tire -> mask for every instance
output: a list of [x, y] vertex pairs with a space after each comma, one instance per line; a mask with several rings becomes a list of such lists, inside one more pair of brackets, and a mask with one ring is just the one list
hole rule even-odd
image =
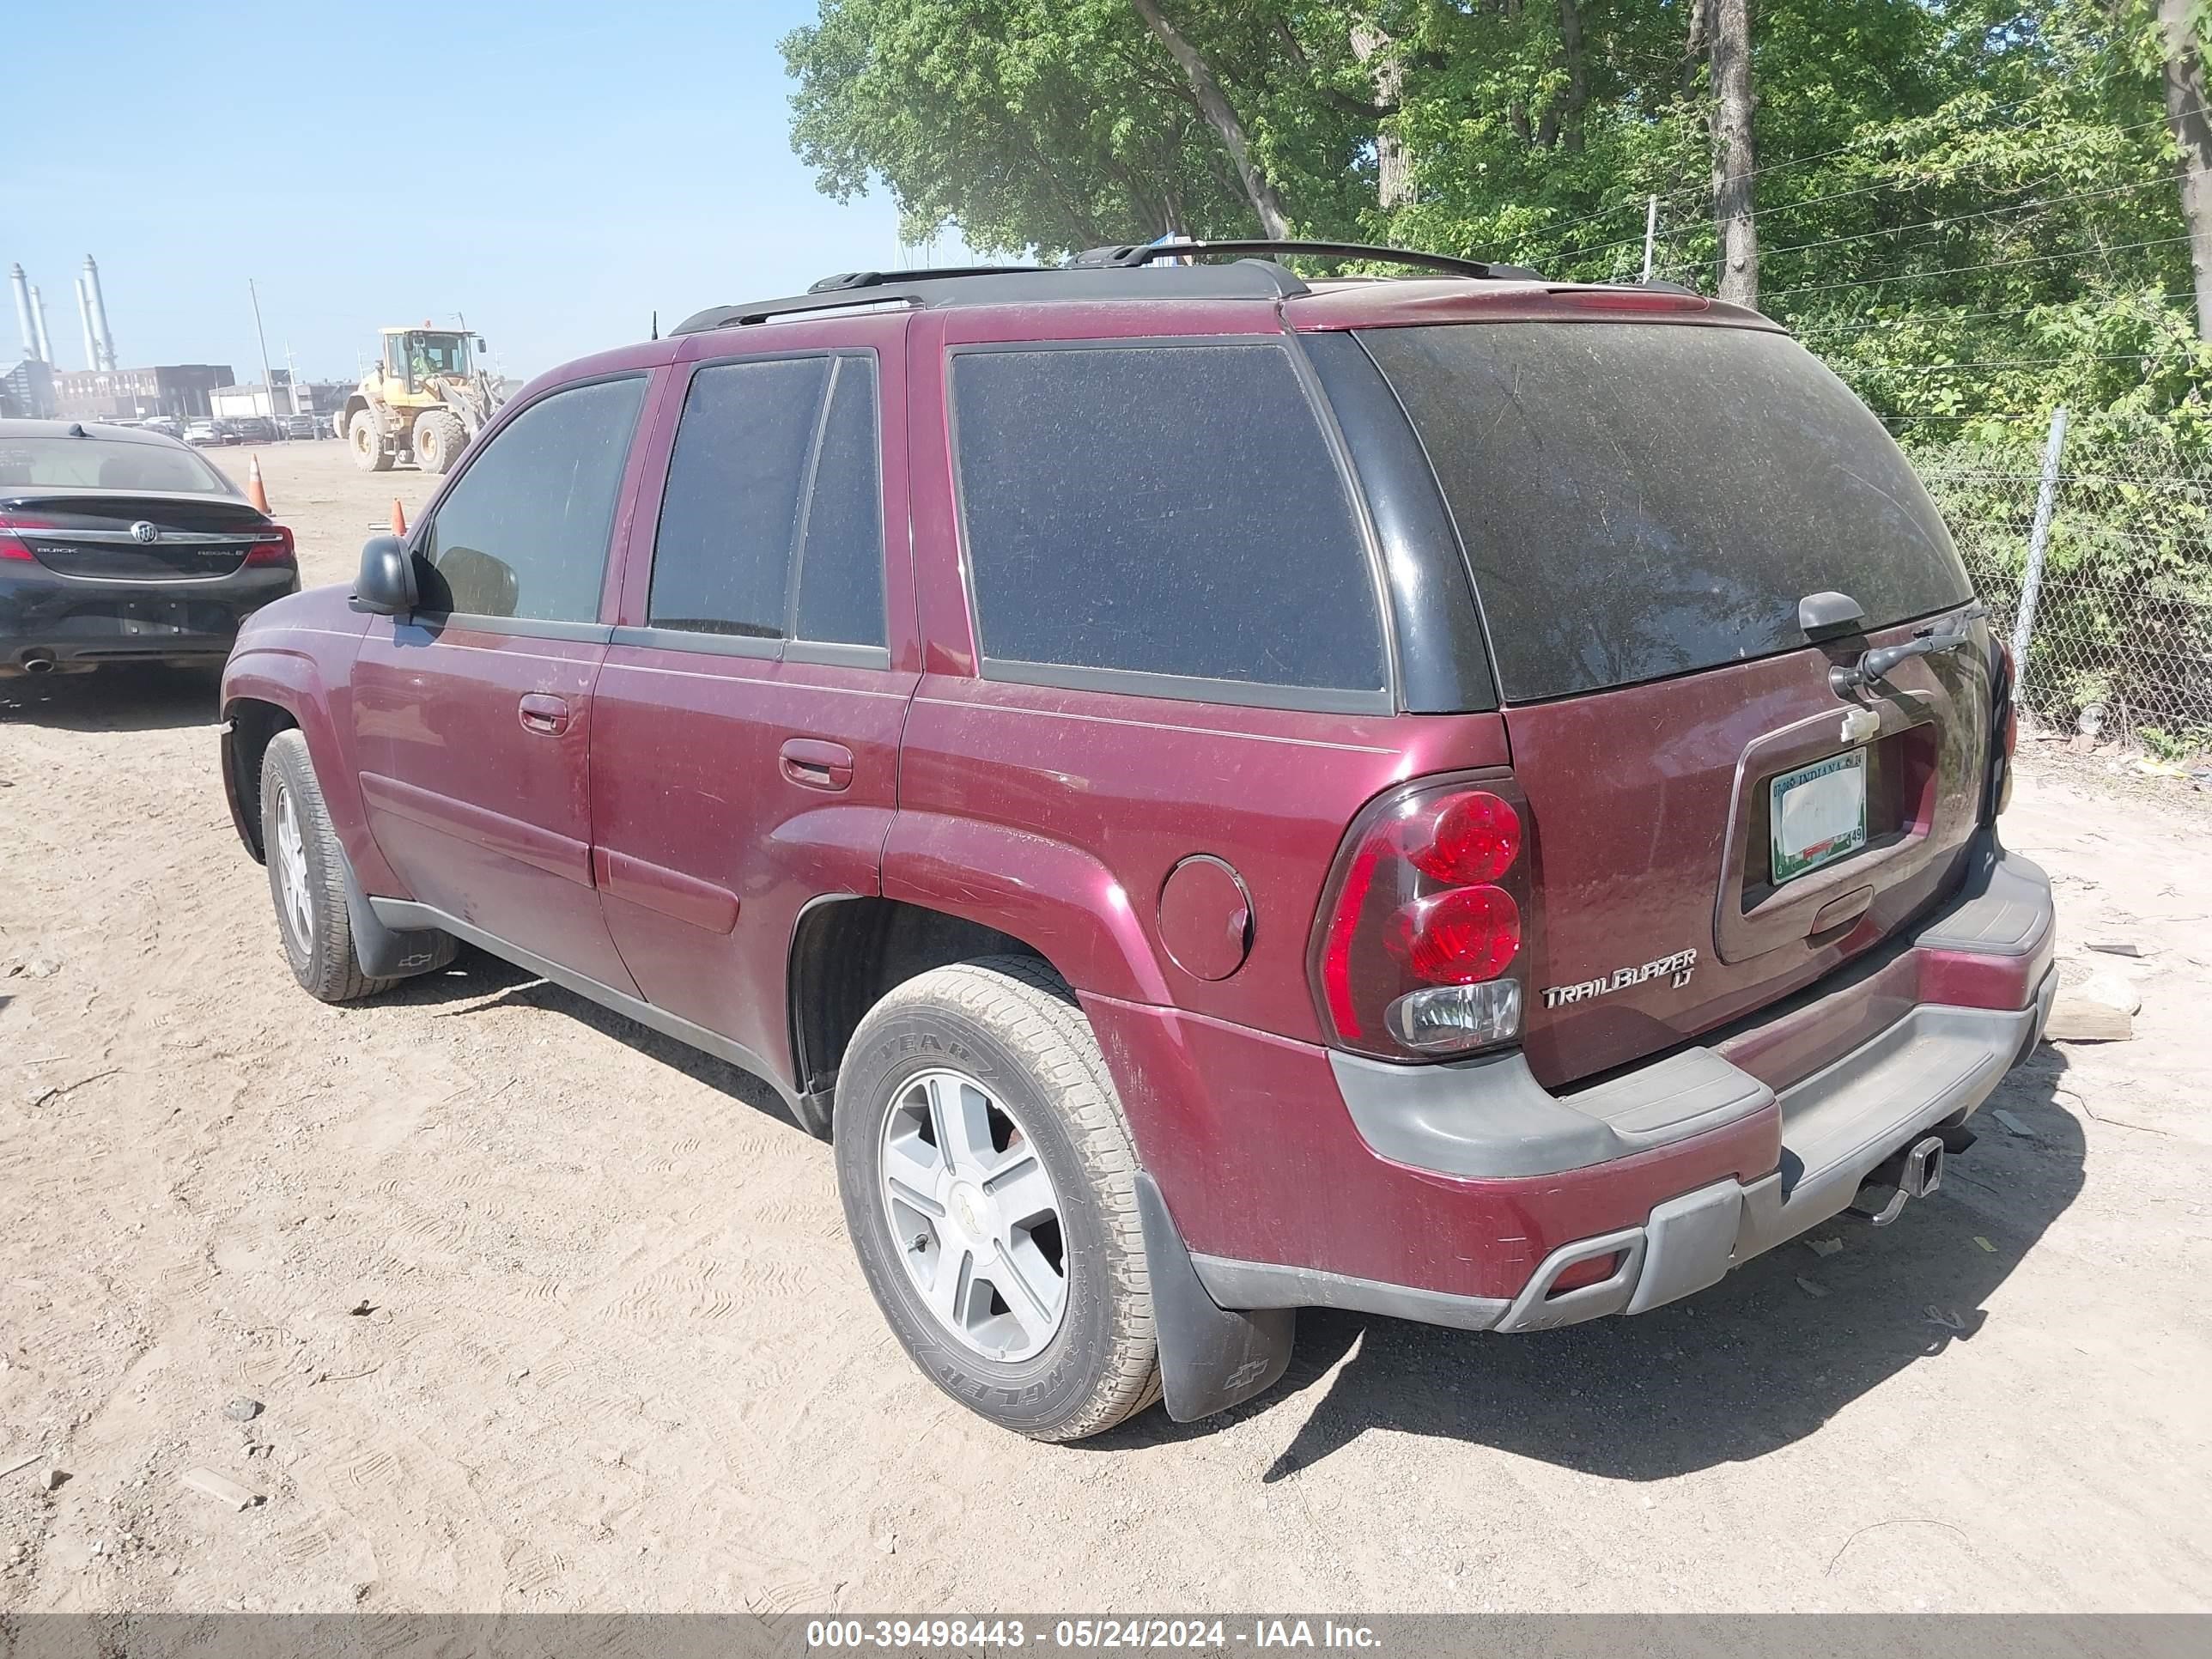
[[412, 446], [416, 463], [422, 471], [442, 475], [451, 471], [468, 441], [465, 428], [459, 417], [447, 410], [430, 410], [418, 416], [413, 428]]
[[395, 459], [384, 442], [380, 423], [373, 412], [365, 410], [355, 412], [348, 427], [349, 439], [356, 465], [360, 470], [378, 472], [387, 471], [392, 468]]
[[264, 851], [278, 930], [293, 975], [302, 988], [324, 1002], [342, 1003], [381, 993], [398, 981], [368, 977], [361, 971], [354, 951], [344, 887], [344, 864], [302, 733], [293, 728], [276, 734], [264, 751], [261, 770], [261, 816]]
[[[993, 1423], [1041, 1441], [1073, 1441], [1110, 1429], [1158, 1400], [1159, 1385], [1148, 1272], [1137, 1209], [1135, 1149], [1096, 1038], [1065, 983], [1030, 957], [994, 957], [932, 970], [894, 989], [862, 1019], [839, 1071], [834, 1115], [835, 1158], [848, 1231], [878, 1305], [910, 1357], [945, 1392]], [[935, 1158], [929, 1212], [892, 1197], [885, 1172], [907, 1175], [915, 1193]], [[982, 1162], [945, 1157], [938, 1145], [982, 1149]], [[945, 1314], [933, 1310], [927, 1286], [951, 1286]], [[1042, 1198], [1052, 1200], [1051, 1222], [1036, 1222]], [[1057, 1268], [1057, 1316], [1047, 1308]], [[960, 1180], [960, 1170], [988, 1172], [983, 1180]]]

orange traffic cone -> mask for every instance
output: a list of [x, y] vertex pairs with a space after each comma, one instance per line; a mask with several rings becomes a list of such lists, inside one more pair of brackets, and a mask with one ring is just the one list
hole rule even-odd
[[266, 515], [270, 511], [270, 505], [257, 457], [250, 459], [246, 493], [250, 503], [258, 511]]
[[391, 519], [392, 534], [404, 538], [408, 532], [403, 508], [399, 498], [394, 497], [392, 502]]

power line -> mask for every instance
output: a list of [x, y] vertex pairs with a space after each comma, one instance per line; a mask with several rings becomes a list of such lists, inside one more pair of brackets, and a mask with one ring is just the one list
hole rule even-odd
[[1993, 370], [2067, 367], [2087, 362], [2155, 361], [2158, 353], [2130, 353], [2093, 355], [2039, 359], [1998, 359], [1954, 363], [1887, 366], [1880, 367], [1844, 363], [1842, 368], [1864, 373], [1889, 374], [1936, 374], [1974, 370]]
[[2118, 252], [2188, 242], [2191, 238], [2185, 234], [2103, 246], [2078, 247], [2048, 255], [1893, 275], [1888, 276], [1806, 285], [1761, 293], [1761, 304], [1793, 295], [1832, 291], [1843, 289], [1872, 289], [1899, 282], [1969, 274], [1976, 271], [2016, 268], [2083, 256], [2101, 257]]
[[[1801, 339], [1844, 334], [1854, 335], [1879, 329], [1901, 327], [1912, 322], [1948, 324], [2025, 316], [2068, 303], [2061, 301], [2045, 301], [2033, 305], [2013, 308], [1964, 313], [1944, 312], [1924, 316], [1884, 318], [1850, 324], [1817, 325], [1796, 331]], [[2128, 295], [2115, 301], [2102, 302], [2116, 306], [2145, 297], [2160, 302], [2193, 299], [2193, 290], [2171, 290], [2151, 295]]]
[[[1951, 179], [1913, 180], [1886, 180], [1756, 210], [1755, 221], [1763, 226], [1788, 215], [1816, 205], [1890, 191], [1923, 188], [1931, 185], [1957, 182], [1955, 173]], [[1552, 263], [1562, 263], [1640, 243], [1640, 235], [1584, 249], [1574, 250], [1553, 256]], [[1662, 240], [1669, 241], [1723, 222], [1726, 216], [1717, 216], [1711, 218], [1689, 221], [1674, 229], [1662, 232]], [[2166, 123], [2162, 115], [2105, 132], [2104, 137], [2118, 137]], [[1981, 161], [1960, 163], [1957, 173], [1978, 172], [1996, 165], [2000, 158], [1990, 158]], [[1832, 150], [1801, 159], [1808, 161], [1840, 152]], [[1755, 169], [1748, 177], [1754, 178], [1769, 169]], [[2079, 149], [2088, 138], [2078, 139], [2072, 149]], [[2166, 181], [2156, 178], [2143, 182], [2144, 185]], [[1796, 163], [1776, 163], [1775, 171]], [[2023, 130], [2016, 125], [2001, 131], [2017, 131]], [[1683, 264], [1666, 267], [1674, 270], [1686, 269]], [[1673, 192], [1676, 197], [1686, 193], [1686, 190]], [[1686, 188], [1702, 190], [1704, 185]]]
[[[1911, 231], [2000, 217], [2008, 214], [2035, 210], [2046, 210], [2072, 203], [2106, 198], [2157, 185], [2171, 185], [2174, 181], [2171, 176], [2017, 204], [1969, 213], [1958, 214], [1847, 235], [1760, 250], [1761, 260]], [[2201, 170], [2192, 170], [2192, 176], [2201, 176]]]

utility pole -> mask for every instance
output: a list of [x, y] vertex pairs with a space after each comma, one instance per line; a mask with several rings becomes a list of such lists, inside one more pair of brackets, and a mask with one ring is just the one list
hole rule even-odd
[[273, 381], [256, 288], [252, 279], [249, 277], [249, 292], [256, 323], [257, 334], [264, 370], [264, 392], [267, 398], [272, 426], [276, 422], [276, 406]]
[[1653, 274], [1656, 234], [1658, 215], [1659, 197], [1655, 193], [1649, 198], [1647, 211], [1647, 222], [1644, 246], [1642, 282], [1647, 284], [1651, 281]]

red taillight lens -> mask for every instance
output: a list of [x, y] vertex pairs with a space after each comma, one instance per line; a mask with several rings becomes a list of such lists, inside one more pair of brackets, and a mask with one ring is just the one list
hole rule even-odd
[[1333, 1037], [1344, 1046], [1395, 1060], [1454, 1054], [1513, 1039], [1520, 1027], [1524, 917], [1529, 890], [1524, 849], [1524, 811], [1509, 780], [1412, 784], [1383, 797], [1360, 816], [1339, 857], [1322, 908], [1313, 964], [1317, 998]]
[[288, 527], [278, 526], [267, 532], [257, 532], [243, 562], [249, 566], [286, 564], [295, 562], [295, 545], [293, 533]]
[[32, 522], [0, 518], [0, 561], [35, 562], [35, 556], [18, 532], [21, 530], [46, 527]]
[[1518, 815], [1504, 800], [1486, 791], [1473, 791], [1450, 798], [1432, 822], [1413, 827], [1415, 844], [1407, 847], [1407, 855], [1421, 872], [1438, 881], [1454, 884], [1492, 882], [1510, 867], [1520, 851], [1521, 825]]
[[1520, 911], [1510, 896], [1497, 886], [1486, 884], [1455, 889], [1407, 905], [1398, 912], [1386, 946], [1420, 979], [1431, 985], [1471, 985], [1497, 977], [1517, 954], [1521, 942]]

